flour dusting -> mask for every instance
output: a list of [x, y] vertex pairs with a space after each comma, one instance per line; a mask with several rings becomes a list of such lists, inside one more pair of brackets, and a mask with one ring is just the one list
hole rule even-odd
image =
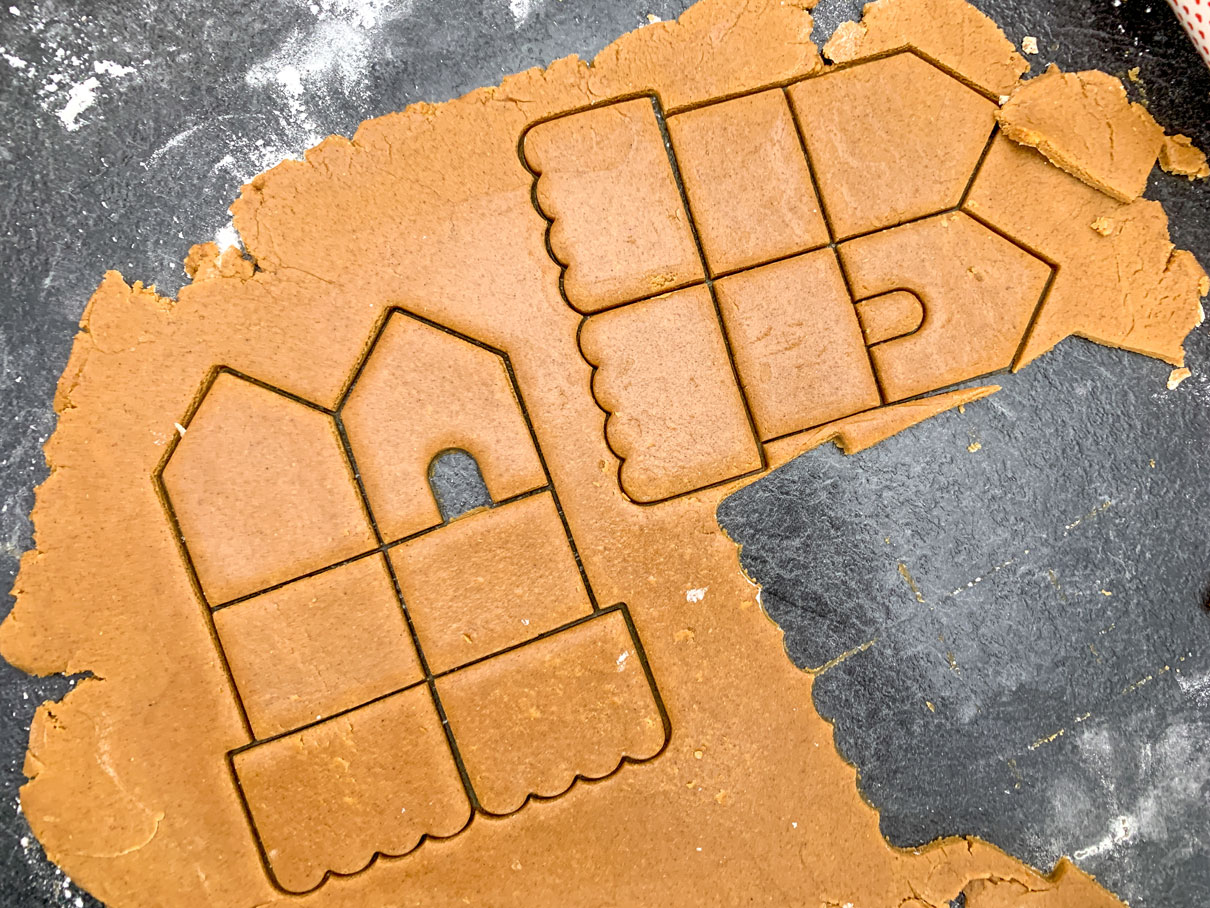
[[1198, 676], [1178, 675], [1177, 682], [1183, 694], [1191, 699], [1200, 707], [1210, 707], [1210, 673]]
[[310, 13], [311, 21], [299, 26], [268, 56], [249, 67], [243, 79], [250, 88], [272, 93], [281, 103], [280, 121], [287, 140], [279, 146], [262, 148], [255, 156], [258, 170], [266, 169], [315, 145], [332, 131], [315, 112], [331, 101], [347, 108], [348, 100], [359, 100], [383, 28], [391, 22], [410, 13], [412, 0], [300, 0], [300, 9]]
[[310, 0], [307, 5], [311, 12], [321, 21], [330, 18], [343, 20], [364, 29], [370, 29], [379, 25], [388, 11], [398, 12], [400, 6], [410, 6], [410, 2], [402, 4], [391, 0]]
[[1136, 837], [1139, 825], [1137, 818], [1127, 815], [1118, 815], [1111, 820], [1109, 830], [1101, 839], [1089, 846], [1074, 852], [1073, 859], [1077, 862], [1084, 861], [1091, 857], [1098, 856], [1111, 851], [1120, 844], [1129, 843]]
[[93, 71], [99, 75], [107, 75], [115, 77], [120, 77], [130, 75], [135, 73], [135, 68], [131, 66], [125, 66], [117, 63], [111, 60], [99, 60], [93, 62]]
[[533, 14], [539, 4], [538, 0], [508, 0], [508, 6], [514, 20], [514, 27], [518, 28], [526, 22]]
[[[12, 31], [11, 41], [26, 49], [22, 52], [15, 46], [0, 46], [0, 57], [17, 77], [26, 81], [26, 86], [46, 114], [55, 116], [66, 131], [75, 132], [100, 115], [101, 101], [122, 89], [136, 73], [140, 61], [120, 62], [107, 57], [115, 48], [92, 31], [86, 14], [78, 17], [69, 29], [63, 29], [60, 18], [33, 5], [25, 17], [17, 7], [11, 6], [8, 13], [20, 19], [20, 24]], [[94, 117], [81, 119], [82, 115], [95, 109], [99, 112]]]
[[225, 251], [228, 248], [233, 247], [241, 249], [243, 248], [241, 240], [232, 220], [219, 229], [215, 234], [214, 241], [221, 251]]
[[[1104, 779], [1134, 778], [1142, 789], [1128, 798], [1120, 798], [1111, 784], [1101, 791], [1097, 802], [1064, 796], [1068, 787], [1058, 778], [1051, 791], [1063, 825], [1062, 811], [1074, 809], [1086, 814], [1102, 810], [1107, 814], [1103, 833], [1086, 845], [1070, 850], [1075, 862], [1091, 872], [1111, 861], [1119, 863], [1142, 857], [1141, 845], [1150, 844], [1171, 850], [1184, 847], [1197, 832], [1181, 828], [1169, 822], [1171, 804], [1197, 800], [1204, 779], [1210, 776], [1210, 754], [1206, 751], [1203, 724], [1174, 722], [1152, 741], [1115, 734], [1105, 728], [1090, 728], [1077, 735], [1076, 743], [1083, 761]], [[1195, 679], [1187, 686], [1195, 690], [1205, 686]], [[1067, 850], [1056, 843], [1055, 854]], [[1180, 675], [1182, 690], [1189, 690]]]
[[[117, 63], [111, 60], [97, 60], [92, 63], [93, 75], [88, 76], [67, 87], [66, 103], [55, 112], [67, 131], [75, 131], [83, 125], [79, 119], [80, 115], [96, 103], [98, 90], [103, 87], [102, 76], [111, 83], [135, 73], [135, 68]], [[60, 95], [65, 77], [60, 74], [52, 74], [46, 85], [46, 90], [49, 96], [43, 106], [51, 106]], [[78, 66], [81, 62], [78, 58], [72, 58], [71, 65]]]
[[[49, 863], [40, 844], [31, 836], [27, 835], [20, 838], [19, 843], [22, 858], [29, 868], [31, 879], [37, 880], [43, 896], [49, 900], [46, 904], [52, 904], [61, 908], [84, 908], [83, 896], [73, 888], [72, 880], [60, 868]], [[18, 800], [15, 811], [20, 815], [22, 811]]]
[[99, 80], [95, 77], [90, 77], [68, 89], [67, 103], [56, 113], [68, 131], [75, 131], [80, 127], [79, 116], [94, 104], [96, 99], [96, 91], [100, 86]]

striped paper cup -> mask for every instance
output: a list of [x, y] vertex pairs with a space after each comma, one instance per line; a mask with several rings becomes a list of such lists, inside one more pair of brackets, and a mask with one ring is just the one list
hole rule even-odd
[[1169, 5], [1173, 8], [1206, 63], [1210, 66], [1210, 0], [1168, 0]]

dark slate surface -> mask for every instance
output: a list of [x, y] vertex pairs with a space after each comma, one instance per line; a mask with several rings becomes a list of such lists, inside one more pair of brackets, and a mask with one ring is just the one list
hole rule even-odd
[[[946, 833], [976, 833], [1043, 867], [1068, 852], [1138, 908], [1198, 908], [1210, 903], [1210, 583], [1210, 467], [1203, 457], [1210, 428], [1210, 336], [1201, 328], [1188, 345], [1195, 377], [1168, 393], [1164, 365], [1072, 340], [1018, 376], [991, 399], [931, 421], [853, 459], [825, 449], [800, 459], [724, 503], [719, 519], [744, 548], [744, 566], [766, 586], [765, 604], [787, 631], [787, 649], [798, 664], [817, 668], [864, 646], [820, 675], [815, 695], [893, 842], [912, 845]], [[0, 16], [1, 271], [0, 569], [10, 580], [29, 541], [33, 489], [46, 473], [39, 447], [53, 428], [50, 399], [84, 303], [105, 267], [176, 291], [186, 248], [226, 226], [225, 208], [245, 178], [330, 132], [351, 133], [359, 121], [422, 100], [441, 100], [568, 53], [590, 54], [652, 13], [668, 19], [684, 8], [683, 0], [475, 0], [468, 2], [357, 0], [93, 0], [19, 0]], [[1160, 0], [981, 0], [1015, 38], [1035, 34], [1042, 48], [1033, 63], [1142, 72], [1137, 88], [1160, 121], [1210, 147], [1210, 78]], [[0, 664], [0, 908], [96, 905], [46, 862], [15, 807], [28, 724], [37, 702], [67, 690], [65, 679], [34, 680]], [[1150, 191], [1172, 214], [1174, 239], [1210, 263], [1210, 187], [1156, 174]], [[817, 16], [821, 37], [860, 4], [825, 0]], [[73, 118], [67, 106], [94, 99]]]

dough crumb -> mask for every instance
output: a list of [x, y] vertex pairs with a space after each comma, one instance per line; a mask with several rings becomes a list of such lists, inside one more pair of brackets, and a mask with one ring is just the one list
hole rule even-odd
[[221, 250], [214, 241], [191, 246], [184, 262], [184, 269], [191, 281], [197, 282], [220, 278], [233, 277], [245, 280], [251, 278], [255, 270], [252, 260], [245, 256], [243, 250], [235, 246], [229, 246]]
[[1190, 368], [1184, 367], [1172, 370], [1167, 381], [1166, 386], [1168, 390], [1175, 390], [1181, 383], [1192, 375]]
[[648, 24], [655, 24], [663, 21], [661, 17], [651, 13], [647, 13], [646, 18]]
[[1114, 222], [1110, 219], [1104, 216], [1100, 216], [1091, 222], [1091, 229], [1101, 235], [1107, 237], [1112, 234], [1114, 227]]
[[1033, 36], [1025, 36], [1022, 41], [1021, 46], [1024, 53], [1032, 55], [1037, 55], [1039, 52], [1039, 48], [1037, 38]]
[[1182, 134], [1165, 136], [1159, 152], [1159, 162], [1162, 169], [1168, 173], [1185, 176], [1192, 180], [1210, 178], [1210, 167], [1205, 153], [1195, 146], [1190, 138]]
[[967, 446], [968, 452], [973, 453], [978, 452], [982, 447], [981, 443], [977, 441], [973, 441], [972, 443]]
[[1136, 66], [1131, 68], [1127, 72], [1127, 76], [1130, 81], [1134, 83], [1140, 83], [1140, 67]]

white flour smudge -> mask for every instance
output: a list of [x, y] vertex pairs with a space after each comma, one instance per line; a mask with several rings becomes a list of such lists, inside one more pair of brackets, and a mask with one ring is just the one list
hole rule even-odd
[[519, 27], [525, 23], [533, 14], [539, 4], [539, 0], [508, 0], [508, 6], [514, 20], [514, 27]]
[[109, 75], [115, 77], [120, 77], [130, 75], [136, 72], [135, 68], [131, 66], [124, 66], [111, 60], [99, 60], [93, 62], [93, 69], [96, 74], [101, 75]]
[[75, 131], [80, 127], [79, 116], [95, 103], [96, 91], [100, 86], [99, 80], [95, 77], [90, 77], [74, 85], [69, 89], [66, 103], [56, 114], [68, 131]]
[[1080, 849], [1074, 852], [1073, 859], [1077, 862], [1112, 851], [1119, 845], [1129, 843], [1136, 837], [1139, 827], [1137, 818], [1127, 815], [1121, 815], [1111, 819], [1109, 831], [1101, 839], [1085, 848]]
[[380, 24], [384, 17], [384, 13], [388, 11], [397, 12], [400, 6], [410, 6], [410, 2], [401, 4], [392, 0], [311, 0], [307, 4], [312, 13], [319, 19], [332, 18], [345, 20], [364, 29], [370, 29]]
[[246, 82], [254, 88], [275, 85], [296, 96], [307, 90], [339, 88], [347, 93], [355, 92], [367, 73], [373, 56], [373, 40], [377, 31], [387, 23], [410, 12], [411, 2], [388, 3], [383, 0], [320, 0], [306, 4], [315, 17], [313, 26], [297, 28], [274, 53], [251, 68], [246, 75]]
[[199, 133], [218, 130], [230, 151], [210, 167], [210, 177], [243, 183], [287, 160], [301, 159], [304, 152], [347, 124], [332, 121], [327, 112], [359, 109], [371, 64], [377, 59], [387, 25], [411, 13], [413, 0], [295, 0], [297, 20], [271, 52], [256, 61], [241, 75], [246, 86], [268, 96], [273, 112], [256, 140], [238, 130], [230, 130], [220, 121], [234, 117], [211, 118], [204, 122], [182, 122], [180, 129], [150, 155], [144, 165], [148, 170], [174, 158], [177, 149], [198, 139]]
[[176, 134], [152, 153], [145, 165], [147, 167], [154, 165], [164, 154], [176, 147], [181, 145], [193, 134], [197, 131], [202, 128], [203, 124], [196, 124], [187, 127]]
[[[1184, 847], [1191, 839], [1190, 831], [1170, 823], [1174, 805], [1195, 804], [1201, 796], [1203, 781], [1210, 772], [1210, 755], [1204, 748], [1204, 724], [1173, 722], [1155, 740], [1137, 741], [1112, 734], [1104, 729], [1087, 729], [1076, 738], [1083, 761], [1104, 779], [1133, 778], [1138, 781], [1138, 794], [1120, 801], [1112, 787], [1099, 793], [1104, 805], [1114, 812], [1107, 818], [1105, 832], [1086, 846], [1072, 850], [1073, 859], [1090, 871], [1106, 860], [1139, 859], [1138, 844], [1152, 843], [1170, 850]], [[1070, 812], [1086, 813], [1102, 806], [1084, 797], [1071, 797], [1071, 793], [1079, 790], [1079, 785], [1069, 787], [1061, 784], [1052, 787], [1052, 797], [1058, 809], [1058, 826], [1070, 821]], [[1054, 843], [1055, 854], [1067, 849], [1060, 843]]]
[[215, 234], [214, 241], [221, 251], [225, 251], [227, 248], [234, 247], [242, 249], [242, 243], [238, 233], [235, 228], [233, 219], [224, 226], [219, 229]]
[[[94, 74], [72, 84], [67, 90], [67, 102], [55, 113], [68, 131], [76, 131], [82, 124], [79, 120], [80, 115], [95, 104], [98, 90], [102, 88], [102, 77], [111, 80], [119, 80], [136, 73], [135, 67], [122, 65], [111, 60], [97, 60], [92, 62], [92, 70]], [[53, 77], [55, 86], [50, 93], [56, 98], [59, 91], [59, 80]], [[53, 102], [48, 99], [44, 104], [48, 105]], [[78, 58], [73, 58], [73, 63], [78, 62]]]
[[2, 47], [0, 47], [0, 56], [8, 65], [14, 69], [21, 70], [25, 69], [29, 64], [24, 60], [12, 54]]
[[375, 55], [376, 41], [382, 28], [390, 22], [411, 13], [412, 0], [302, 0], [300, 5], [314, 17], [312, 21], [295, 29], [274, 52], [251, 67], [245, 74], [245, 83], [252, 88], [272, 92], [282, 104], [281, 123], [286, 138], [275, 146], [259, 148], [255, 155], [258, 170], [263, 170], [285, 159], [299, 156], [303, 150], [313, 146], [332, 130], [317, 118], [316, 109], [329, 99], [339, 101], [344, 107], [348, 100], [357, 98]]
[[[74, 21], [72, 31], [47, 27], [59, 23], [45, 14], [35, 5], [25, 17], [16, 6], [9, 8], [9, 14], [21, 18], [12, 35], [13, 46], [0, 47], [0, 57], [15, 75], [27, 81], [27, 88], [47, 114], [53, 114], [67, 131], [74, 132], [88, 123], [80, 117], [95, 106], [113, 89], [122, 87], [123, 81], [136, 74], [136, 67], [100, 56], [112, 46], [102, 35], [92, 32], [87, 14]], [[17, 46], [26, 48], [22, 53]]]

